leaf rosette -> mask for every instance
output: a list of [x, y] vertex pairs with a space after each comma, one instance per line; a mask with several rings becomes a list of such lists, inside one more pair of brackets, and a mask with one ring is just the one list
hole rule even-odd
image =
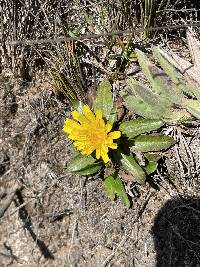
[[[76, 174], [83, 176], [92, 175], [101, 171], [101, 174], [114, 173], [104, 178], [104, 186], [106, 194], [114, 201], [116, 194], [120, 199], [128, 208], [132, 205], [126, 191], [126, 183], [135, 183], [144, 184], [147, 177], [157, 170], [158, 160], [162, 157], [156, 153], [167, 149], [175, 143], [171, 137], [160, 134], [154, 134], [166, 123], [160, 118], [137, 118], [129, 120], [122, 119], [122, 122], [117, 121], [118, 115], [118, 110], [112, 94], [112, 87], [108, 80], [103, 80], [100, 84], [97, 90], [96, 99], [94, 106], [94, 111], [86, 104], [76, 104], [76, 110], [72, 111], [72, 118], [66, 118], [64, 125], [63, 130], [72, 141], [74, 146], [80, 153], [70, 161], [67, 168], [70, 172]], [[123, 173], [127, 174], [125, 180]]]

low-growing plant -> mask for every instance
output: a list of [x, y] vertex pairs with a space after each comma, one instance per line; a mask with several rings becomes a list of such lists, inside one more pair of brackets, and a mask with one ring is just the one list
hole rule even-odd
[[76, 103], [76, 108], [71, 112], [72, 118], [65, 119], [63, 130], [67, 135], [69, 139], [73, 140], [73, 145], [76, 149], [76, 155], [67, 166], [68, 171], [74, 174], [83, 175], [93, 175], [99, 172], [102, 174], [105, 191], [110, 198], [114, 201], [116, 194], [120, 197], [123, 203], [129, 208], [131, 204], [130, 200], [126, 192], [125, 187], [125, 183], [135, 183], [144, 184], [148, 175], [156, 171], [158, 162], [161, 156], [155, 152], [167, 149], [176, 142], [171, 137], [164, 135], [151, 132], [159, 129], [164, 125], [164, 121], [159, 118], [149, 119], [139, 117], [132, 119], [120, 119], [116, 105], [116, 101], [113, 101], [112, 87], [108, 80], [103, 80], [98, 87], [94, 105], [91, 109], [88, 104], [80, 102]]
[[121, 93], [129, 110], [146, 118], [153, 119], [161, 119], [166, 122], [171, 123], [180, 123], [191, 120], [192, 116], [199, 118], [200, 104], [198, 100], [189, 98], [187, 94], [199, 97], [199, 90], [190, 86], [190, 85], [183, 81], [174, 68], [160, 53], [159, 49], [154, 48], [154, 55], [162, 67], [163, 70], [151, 63], [142, 51], [136, 49], [136, 53], [140, 66], [148, 81], [150, 86], [147, 86], [133, 79], [127, 80], [128, 90], [121, 92]]
[[196, 118], [200, 119], [200, 61], [199, 56], [200, 58], [200, 44], [198, 40], [194, 37], [194, 33], [188, 30], [187, 35], [187, 40], [189, 49], [193, 64], [186, 60], [180, 57], [172, 52], [168, 53], [158, 48], [154, 48], [154, 55], [157, 60], [161, 66], [173, 82], [178, 86], [179, 86], [181, 91], [185, 93], [188, 97], [183, 97], [178, 104], [192, 114]]

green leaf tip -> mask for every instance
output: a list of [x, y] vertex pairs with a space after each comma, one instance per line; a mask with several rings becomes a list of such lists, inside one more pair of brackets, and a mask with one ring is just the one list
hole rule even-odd
[[164, 124], [165, 123], [161, 120], [155, 119], [150, 119], [136, 118], [138, 119], [134, 119], [122, 123], [119, 128], [121, 132], [129, 138], [133, 138], [141, 134], [155, 130], [156, 130], [163, 126]]
[[157, 136], [144, 135], [140, 135], [132, 140], [131, 142], [130, 140], [130, 146], [132, 151], [145, 152], [156, 151], [165, 150], [169, 148], [171, 146], [175, 144], [175, 140], [172, 138], [168, 136], [163, 135]]
[[67, 167], [67, 168], [70, 172], [75, 173], [79, 175], [90, 175], [94, 174], [100, 170], [103, 166], [103, 162], [95, 163], [96, 160], [91, 156], [84, 156], [80, 154], [77, 156], [73, 159], [72, 160]]
[[144, 156], [147, 161], [147, 163], [144, 167], [146, 174], [149, 175], [153, 173], [157, 170], [158, 162], [158, 161], [161, 157], [161, 155], [149, 153], [146, 153]]
[[107, 80], [103, 80], [99, 85], [97, 90], [97, 94], [95, 104], [95, 110], [99, 109], [100, 110], [102, 111], [103, 115], [103, 117], [107, 120], [109, 120], [111, 112], [113, 108], [113, 102], [112, 87], [109, 81]]
[[106, 177], [104, 181], [104, 185], [105, 191], [108, 197], [112, 200], [116, 199], [115, 198], [115, 195], [118, 195], [122, 201], [124, 205], [128, 208], [130, 208], [131, 203], [125, 191], [124, 186], [122, 182], [118, 176], [115, 178], [116, 175], [114, 175]]
[[131, 181], [136, 181], [141, 184], [144, 184], [146, 179], [146, 175], [144, 171], [141, 166], [137, 163], [136, 159], [129, 155], [124, 154], [119, 148], [115, 153], [114, 155], [115, 161], [119, 166], [122, 169], [128, 174], [130, 174], [130, 177]]

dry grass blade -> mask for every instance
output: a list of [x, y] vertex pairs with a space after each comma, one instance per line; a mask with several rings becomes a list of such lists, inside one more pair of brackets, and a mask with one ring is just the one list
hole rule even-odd
[[160, 52], [169, 62], [170, 63], [183, 74], [189, 69], [192, 68], [192, 64], [186, 60], [180, 57], [171, 51], [170, 52], [166, 52], [163, 50], [159, 49]]
[[86, 94], [85, 89], [85, 81], [83, 77], [85, 77], [83, 64], [81, 64], [78, 54], [81, 48], [79, 44], [75, 44], [72, 42], [65, 42], [65, 44], [61, 45], [55, 47], [53, 52], [49, 51], [50, 58], [49, 63], [50, 70], [49, 71], [50, 75], [56, 86], [59, 91], [63, 92], [67, 99], [71, 102], [78, 99], [83, 100]]
[[198, 40], [194, 37], [194, 33], [188, 30], [187, 34], [187, 38], [190, 54], [192, 58], [192, 63], [180, 57], [171, 51], [169, 52], [163, 51], [165, 50], [160, 50], [161, 54], [177, 69], [182, 73], [185, 78], [192, 86], [199, 87], [200, 85], [200, 48]]
[[192, 56], [192, 61], [194, 64], [194, 66], [200, 70], [200, 45], [199, 41], [195, 38], [193, 33], [189, 31], [187, 33], [187, 39], [190, 52], [191, 58]]

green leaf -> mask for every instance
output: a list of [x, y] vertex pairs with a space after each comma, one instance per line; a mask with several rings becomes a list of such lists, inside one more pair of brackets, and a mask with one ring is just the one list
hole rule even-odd
[[132, 138], [137, 136], [137, 135], [158, 129], [164, 125], [164, 122], [161, 120], [152, 119], [148, 119], [136, 118], [138, 119], [133, 119], [129, 121], [125, 122], [124, 122], [120, 125], [119, 130], [129, 138]]
[[149, 67], [149, 61], [148, 59], [142, 51], [138, 49], [135, 49], [136, 55], [138, 59], [138, 60], [143, 72], [150, 83], [150, 84], [153, 83], [153, 78], [150, 71], [148, 65]]
[[112, 176], [107, 176], [104, 181], [104, 185], [105, 191], [109, 198], [110, 196], [111, 200], [114, 200], [115, 198], [116, 193], [120, 198], [124, 204], [127, 208], [130, 208], [130, 202], [128, 197], [126, 193], [122, 182], [119, 177], [115, 178]]
[[196, 97], [199, 102], [200, 100], [200, 89], [195, 87], [193, 87], [188, 84], [185, 84], [181, 85], [181, 87], [182, 91], [189, 95], [193, 97]]
[[117, 110], [115, 105], [114, 105], [111, 111], [109, 118], [109, 122], [112, 126], [117, 120]]
[[103, 164], [101, 163], [93, 163], [95, 164], [88, 165], [88, 167], [79, 171], [76, 171], [75, 173], [81, 176], [91, 175], [97, 173], [103, 166]]
[[171, 79], [174, 83], [178, 85], [180, 83], [180, 79], [178, 78], [178, 74], [175, 68], [164, 58], [160, 52], [160, 49], [158, 47], [154, 47], [153, 50], [153, 54], [158, 61], [161, 66], [165, 72]]
[[113, 107], [113, 100], [112, 91], [112, 87], [108, 80], [103, 80], [99, 85], [97, 90], [97, 94], [95, 104], [95, 110], [99, 109], [100, 110], [101, 110], [105, 119], [109, 120], [110, 115]]
[[144, 53], [138, 49], [135, 49], [138, 60], [143, 72], [148, 80], [151, 86], [153, 92], [158, 94], [159, 95], [163, 94], [164, 92], [164, 88], [158, 84], [155, 80], [155, 78], [151, 70], [152, 69], [159, 69], [151, 63], [150, 62]]
[[148, 161], [145, 167], [144, 168], [147, 174], [148, 175], [149, 175], [157, 170], [158, 161], [161, 157], [161, 156], [157, 154], [152, 154], [149, 153], [145, 154], [145, 157], [147, 160]]
[[122, 153], [121, 156], [122, 156], [121, 163], [122, 167], [127, 173], [131, 174], [138, 183], [143, 184], [144, 184], [145, 180], [146, 180], [146, 176], [144, 171], [143, 170], [134, 158], [130, 156], [126, 155]]
[[[157, 67], [153, 64], [149, 62], [144, 53], [139, 50], [136, 50], [139, 61], [143, 71], [150, 83], [152, 91], [157, 93], [159, 96], [159, 101], [162, 101], [163, 106], [167, 109], [169, 109], [172, 104], [175, 103], [179, 96], [181, 92], [179, 85], [180, 81], [176, 79], [176, 83], [170, 79], [169, 78], [163, 70]], [[160, 59], [164, 65], [165, 69], [169, 71], [167, 72], [172, 72], [172, 69], [169, 70], [169, 68], [170, 64], [167, 65], [167, 61], [166, 61], [158, 54], [159, 59]]]
[[185, 122], [189, 120], [191, 120], [192, 115], [191, 117], [190, 113], [185, 110], [176, 110], [172, 111], [166, 115], [163, 119], [165, 122], [172, 124], [177, 124]]
[[178, 89], [188, 94], [193, 95], [199, 100], [200, 100], [200, 92], [199, 88], [196, 88], [191, 86], [186, 83], [186, 84], [181, 80], [181, 76], [180, 75], [172, 64], [166, 59], [164, 57], [162, 54], [162, 49], [161, 51], [158, 47], [154, 47], [153, 49], [153, 53], [155, 57], [158, 61], [159, 63], [166, 73], [177, 86]]
[[153, 119], [161, 118], [161, 112], [159, 115], [156, 109], [154, 113], [154, 111], [151, 106], [150, 106], [144, 102], [141, 98], [134, 96], [123, 96], [124, 102], [125, 100], [125, 105], [129, 111], [130, 111], [137, 114], [142, 116], [146, 118], [155, 118]]
[[187, 109], [192, 115], [198, 119], [200, 119], [200, 111], [199, 107], [197, 108], [191, 107], [187, 107]]
[[186, 98], [183, 102], [182, 106], [186, 108], [187, 110], [188, 111], [195, 117], [198, 119], [200, 119], [200, 102], [197, 100], [187, 99]]
[[143, 167], [147, 175], [149, 175], [153, 173], [157, 170], [157, 164], [158, 166], [157, 162], [148, 162], [146, 166], [144, 167]]
[[73, 109], [77, 110], [78, 112], [82, 113], [83, 103], [81, 100], [74, 100], [73, 99], [72, 104]]
[[89, 166], [93, 164], [95, 161], [95, 159], [91, 156], [84, 156], [80, 154], [74, 158], [69, 164], [67, 167], [67, 169], [71, 172], [77, 172], [81, 170], [85, 169]]
[[167, 149], [174, 144], [175, 144], [175, 140], [172, 138], [168, 136], [163, 136], [165, 135], [159, 136], [141, 135], [135, 138], [129, 143], [131, 147], [131, 151], [146, 152], [155, 151], [159, 151], [165, 149]]
[[151, 89], [143, 84], [133, 79], [130, 79], [126, 81], [128, 86], [131, 90], [131, 93], [129, 90], [130, 95], [134, 95], [135, 97], [139, 97], [149, 105], [151, 106], [156, 104], [157, 103], [159, 99], [157, 94], [153, 93]]
[[152, 92], [150, 88], [146, 87], [142, 84], [137, 82], [132, 79], [128, 79], [130, 80], [127, 80], [127, 84], [130, 90], [126, 94], [122, 92], [121, 95], [125, 101], [125, 103], [128, 109], [133, 112], [141, 115], [144, 117], [153, 119], [157, 119], [162, 118], [164, 114], [168, 111], [168, 102], [164, 100], [166, 99], [161, 99], [158, 95]]
[[[158, 112], [156, 113], [162, 112], [162, 113], [167, 111], [165, 110], [170, 108], [169, 107], [171, 104], [172, 103], [168, 100], [172, 98], [167, 90], [167, 94], [165, 91], [165, 87], [169, 87], [169, 85], [166, 86], [162, 81], [162, 78], [158, 76], [157, 75], [155, 79], [154, 77], [154, 81], [156, 82], [156, 78], [161, 84], [159, 85], [163, 88], [162, 89], [163, 92], [158, 95], [158, 94], [151, 92], [150, 94], [150, 89], [146, 87], [142, 87], [137, 84], [132, 84], [137, 96], [141, 97], [141, 99], [149, 105], [151, 106], [155, 113], [156, 110]], [[161, 78], [161, 82], [160, 80]]]
[[146, 176], [145, 172], [143, 170], [137, 162], [135, 158], [134, 158], [129, 155], [122, 153], [120, 149], [117, 149], [113, 154], [115, 162], [125, 171], [129, 174], [133, 175], [132, 176], [132, 180], [135, 181], [136, 181], [141, 184], [142, 184], [145, 182]]
[[148, 153], [147, 153], [143, 156], [150, 162], [157, 162], [161, 157], [162, 156], [158, 154]]

